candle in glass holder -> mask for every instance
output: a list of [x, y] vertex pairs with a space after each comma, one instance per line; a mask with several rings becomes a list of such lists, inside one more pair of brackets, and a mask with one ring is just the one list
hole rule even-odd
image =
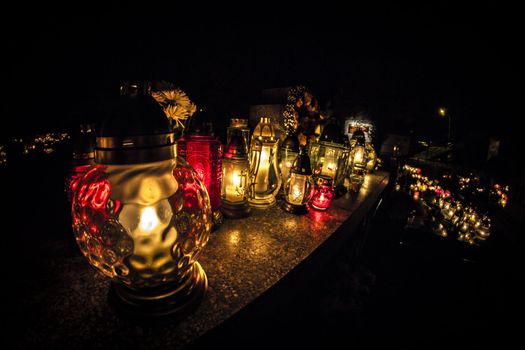
[[202, 299], [207, 287], [207, 277], [197, 259], [208, 240], [211, 227], [211, 211], [208, 193], [193, 168], [177, 155], [175, 136], [162, 109], [150, 94], [151, 83], [125, 82], [121, 88], [122, 95], [112, 107], [96, 138], [94, 166], [81, 178], [72, 200], [72, 225], [79, 248], [91, 265], [112, 280], [110, 298], [118, 310], [133, 317], [149, 318], [182, 315], [195, 308]]
[[317, 175], [314, 179], [314, 190], [313, 195], [310, 202], [312, 207], [318, 210], [323, 211], [329, 207], [334, 196], [333, 185], [333, 180], [331, 177], [324, 175]]
[[350, 143], [354, 145], [352, 149], [348, 158], [348, 165], [347, 172], [351, 182], [359, 184], [363, 182], [367, 169], [367, 156], [365, 144], [365, 139], [364, 134], [361, 130], [357, 130], [352, 137], [354, 142]]
[[224, 215], [229, 218], [238, 218], [247, 216], [250, 211], [246, 196], [248, 171], [249, 171], [249, 164], [247, 156], [245, 152], [245, 145], [243, 136], [238, 132], [234, 132], [231, 137], [223, 157], [222, 172], [221, 197], [221, 210]]
[[298, 138], [296, 134], [292, 133], [287, 135], [280, 147], [279, 154], [279, 166], [281, 173], [282, 181], [284, 185], [289, 178], [291, 173], [290, 172], [294, 162], [297, 157], [299, 153], [299, 142]]
[[309, 158], [304, 148], [301, 148], [299, 155], [296, 158], [291, 169], [290, 177], [285, 184], [284, 189], [284, 198], [285, 200], [282, 207], [285, 211], [295, 214], [306, 214], [308, 211], [307, 203], [311, 197], [313, 186], [311, 178], [312, 172]]
[[322, 133], [318, 141], [311, 144], [309, 153], [312, 165], [313, 171], [315, 175], [323, 175], [330, 176], [333, 180], [334, 189], [344, 191], [344, 184], [345, 166], [348, 156], [349, 149], [347, 144], [348, 140], [343, 135], [338, 125], [334, 124], [327, 124], [324, 128]]
[[276, 195], [280, 188], [282, 181], [279, 170], [278, 163], [278, 141], [275, 130], [270, 118], [262, 117], [259, 123], [254, 130], [251, 141], [250, 150], [250, 170], [249, 175], [250, 189], [248, 195], [248, 201], [251, 206], [259, 208], [267, 208], [276, 204]]
[[222, 145], [220, 141], [213, 136], [212, 126], [204, 112], [194, 114], [187, 135], [178, 140], [177, 144], [181, 151], [180, 153], [185, 159], [195, 170], [207, 189], [210, 200], [212, 210], [214, 230], [222, 223], [222, 215], [220, 209], [221, 180], [222, 172]]

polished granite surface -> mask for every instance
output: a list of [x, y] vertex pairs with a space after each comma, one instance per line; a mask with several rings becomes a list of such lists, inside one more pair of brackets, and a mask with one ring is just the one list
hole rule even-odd
[[28, 302], [38, 306], [38, 314], [32, 317], [23, 336], [25, 345], [51, 347], [84, 347], [88, 344], [93, 347], [124, 347], [145, 348], [165, 346], [179, 348], [197, 338], [233, 315], [266, 291], [309, 256], [339, 228], [365, 202], [369, 205], [377, 199], [388, 182], [388, 174], [380, 172], [368, 176], [358, 193], [337, 199], [326, 212], [311, 211], [307, 215], [297, 216], [285, 212], [277, 206], [267, 210], [254, 210], [248, 218], [236, 220], [226, 220], [220, 228], [213, 233], [199, 260], [209, 278], [209, 288], [203, 301], [196, 311], [180, 322], [168, 321], [157, 324], [138, 324], [119, 317], [108, 305], [107, 296], [109, 281], [92, 269], [81, 254], [70, 246], [56, 244], [46, 248], [46, 256], [41, 261], [54, 277], [54, 281], [42, 283], [48, 287], [33, 292]]

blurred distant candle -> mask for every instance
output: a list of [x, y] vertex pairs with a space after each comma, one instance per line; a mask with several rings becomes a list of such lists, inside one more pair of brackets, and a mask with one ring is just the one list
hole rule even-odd
[[478, 225], [478, 226], [476, 230], [476, 237], [481, 240], [486, 240], [490, 235], [490, 223], [487, 222], [489, 221], [486, 221], [481, 225], [482, 224]]
[[311, 206], [316, 209], [322, 211], [326, 210], [330, 205], [332, 201], [334, 195], [333, 188], [333, 180], [331, 177], [324, 175], [319, 175], [314, 178], [314, 191], [313, 195], [311, 199]]
[[248, 201], [251, 206], [259, 208], [267, 208], [276, 204], [276, 195], [280, 188], [282, 181], [278, 165], [278, 140], [276, 136], [275, 128], [272, 124], [270, 118], [262, 117], [260, 121], [254, 130], [251, 141], [250, 150], [250, 166], [249, 179], [250, 183]]

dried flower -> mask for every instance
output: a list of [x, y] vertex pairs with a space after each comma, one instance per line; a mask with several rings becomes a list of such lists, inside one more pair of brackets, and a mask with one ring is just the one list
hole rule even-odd
[[173, 129], [184, 129], [187, 121], [195, 112], [197, 110], [197, 106], [193, 103], [185, 92], [181, 89], [168, 82], [162, 82], [157, 85], [155, 91], [152, 92], [152, 95], [155, 99], [162, 107], [166, 115], [172, 122]]

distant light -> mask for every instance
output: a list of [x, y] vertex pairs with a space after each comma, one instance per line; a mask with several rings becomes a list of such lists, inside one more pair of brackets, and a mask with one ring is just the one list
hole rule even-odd
[[439, 108], [438, 112], [440, 116], [445, 117], [447, 114], [447, 110], [445, 108], [441, 107], [442, 108]]

